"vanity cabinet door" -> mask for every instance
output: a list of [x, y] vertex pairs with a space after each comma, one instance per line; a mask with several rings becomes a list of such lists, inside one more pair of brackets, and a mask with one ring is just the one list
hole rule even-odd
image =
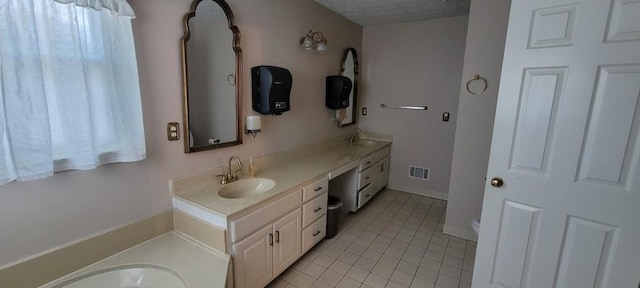
[[279, 274], [298, 259], [302, 255], [301, 232], [301, 210], [298, 209], [287, 215], [273, 223], [274, 238], [273, 257], [273, 275], [274, 277]]
[[233, 245], [235, 278], [236, 288], [243, 288], [264, 287], [272, 280], [273, 270], [273, 240], [272, 225], [268, 225], [262, 229], [243, 240]]
[[389, 157], [386, 157], [380, 161], [377, 166], [378, 166], [378, 175], [376, 180], [378, 181], [377, 190], [384, 188], [388, 183], [389, 175]]

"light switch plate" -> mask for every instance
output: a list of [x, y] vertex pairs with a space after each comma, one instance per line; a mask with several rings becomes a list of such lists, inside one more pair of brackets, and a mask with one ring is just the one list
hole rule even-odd
[[176, 141], [180, 139], [179, 124], [178, 122], [171, 122], [167, 124], [167, 136], [169, 141]]
[[448, 122], [450, 117], [450, 113], [448, 112], [444, 112], [442, 117], [442, 121], [447, 122]]

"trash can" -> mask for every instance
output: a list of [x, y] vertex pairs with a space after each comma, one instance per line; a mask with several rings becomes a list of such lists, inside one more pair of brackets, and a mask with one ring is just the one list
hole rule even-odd
[[337, 235], [340, 215], [341, 208], [343, 204], [339, 197], [332, 196], [328, 196], [327, 213], [327, 223], [326, 234], [325, 239], [331, 239]]

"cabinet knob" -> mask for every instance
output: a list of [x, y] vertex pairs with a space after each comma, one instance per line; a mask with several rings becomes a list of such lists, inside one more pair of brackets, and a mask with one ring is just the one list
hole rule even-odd
[[503, 186], [504, 184], [504, 182], [502, 178], [498, 177], [493, 177], [490, 182], [491, 186], [499, 188]]
[[314, 237], [320, 234], [322, 232], [318, 230], [319, 231], [314, 232], [313, 235]]
[[317, 212], [321, 210], [323, 208], [320, 207], [318, 207], [314, 209], [313, 212]]
[[269, 245], [272, 246], [273, 246], [273, 235], [271, 232], [269, 235]]
[[313, 190], [316, 192], [322, 190], [322, 187], [321, 186], [316, 188]]
[[276, 234], [275, 239], [276, 243], [279, 243], [280, 238], [279, 235], [280, 234], [279, 231], [276, 231]]

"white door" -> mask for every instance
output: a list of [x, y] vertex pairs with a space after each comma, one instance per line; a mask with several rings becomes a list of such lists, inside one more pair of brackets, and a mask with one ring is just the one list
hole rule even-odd
[[637, 288], [640, 281], [640, 141], [640, 0], [517, 0], [512, 2], [487, 180], [501, 176], [504, 186], [497, 188], [487, 183], [472, 287], [560, 287], [564, 288], [585, 287]]

